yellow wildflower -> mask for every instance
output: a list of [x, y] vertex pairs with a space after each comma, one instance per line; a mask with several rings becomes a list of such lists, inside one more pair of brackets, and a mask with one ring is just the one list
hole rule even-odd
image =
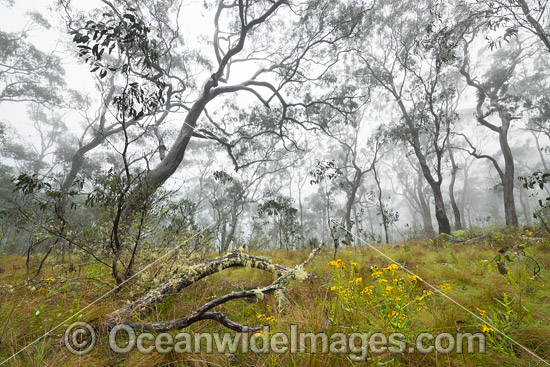
[[482, 332], [493, 332], [494, 330], [494, 329], [487, 326], [488, 325], [483, 325], [482, 328]]
[[395, 264], [392, 264], [390, 265], [383, 270], [395, 270], [399, 269], [399, 266]]

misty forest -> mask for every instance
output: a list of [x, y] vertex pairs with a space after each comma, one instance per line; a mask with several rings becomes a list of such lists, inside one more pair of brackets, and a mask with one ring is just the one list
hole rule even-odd
[[[545, 0], [140, 0], [0, 0], [0, 366], [550, 366], [550, 4]], [[297, 325], [304, 333], [345, 334], [401, 333], [403, 350], [395, 353], [387, 340], [365, 354], [352, 343], [339, 352], [320, 352], [324, 338], [308, 340], [300, 352], [191, 351], [174, 348], [163, 351], [115, 353], [110, 345], [110, 332], [120, 325], [156, 335], [167, 332], [246, 334], [258, 340]], [[481, 333], [485, 351], [466, 354], [449, 341], [443, 344], [447, 351], [422, 350], [415, 339], [419, 333]], [[66, 331], [77, 320], [94, 328], [94, 339], [81, 333], [68, 340]], [[119, 345], [131, 343], [119, 332]]]

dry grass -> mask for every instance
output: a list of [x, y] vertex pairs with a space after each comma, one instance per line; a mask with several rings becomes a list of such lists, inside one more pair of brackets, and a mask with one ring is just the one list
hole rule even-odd
[[[550, 240], [539, 243], [529, 243], [526, 251], [542, 265], [541, 278], [533, 279], [525, 262], [517, 261], [511, 265], [512, 277], [506, 278], [499, 274], [494, 267], [490, 269], [482, 260], [492, 260], [498, 250], [492, 243], [470, 244], [448, 243], [441, 247], [428, 242], [415, 242], [394, 248], [380, 247], [388, 255], [417, 273], [428, 282], [434, 284], [448, 283], [452, 285], [451, 297], [473, 311], [497, 309], [505, 294], [512, 301], [513, 324], [506, 330], [514, 339], [530, 348], [544, 358], [550, 359], [550, 288], [548, 284], [550, 259]], [[22, 256], [1, 256], [0, 261], [0, 287], [0, 362], [93, 301], [110, 288], [104, 282], [111, 282], [108, 269], [100, 273], [103, 282], [82, 279], [92, 274], [91, 266], [83, 267], [80, 276], [73, 274], [60, 276], [53, 262], [48, 262], [41, 279], [55, 278], [51, 280], [19, 287], [9, 293], [5, 286], [23, 283], [26, 279], [25, 260]], [[262, 355], [237, 353], [229, 356], [221, 354], [202, 355], [169, 353], [164, 355], [155, 352], [148, 355], [132, 352], [126, 355], [117, 355], [108, 348], [106, 337], [102, 337], [93, 351], [88, 355], [79, 357], [68, 353], [56, 338], [48, 338], [31, 347], [6, 364], [13, 367], [42, 366], [273, 366], [345, 366], [362, 364], [366, 362], [352, 362], [347, 355], [321, 354], [302, 354]], [[322, 251], [308, 269], [317, 273], [321, 279], [291, 284], [288, 300], [283, 310], [278, 311], [272, 296], [257, 302], [238, 301], [219, 307], [232, 319], [248, 325], [257, 325], [259, 313], [273, 315], [277, 320], [272, 331], [288, 331], [291, 324], [298, 324], [303, 332], [322, 332], [329, 324], [329, 306], [336, 296], [329, 290], [334, 270], [326, 264], [334, 258], [331, 250]], [[172, 295], [143, 320], [163, 320], [181, 317], [212, 298], [234, 290], [249, 289], [268, 284], [273, 280], [273, 275], [258, 270], [246, 269], [231, 269], [202, 280], [187, 288], [180, 294]], [[366, 365], [410, 366], [536, 366], [536, 360], [515, 346], [512, 353], [502, 353], [490, 348], [486, 354], [461, 355], [421, 354], [384, 355], [374, 356]], [[468, 313], [439, 296], [425, 310], [410, 315], [410, 332], [479, 331], [479, 324]], [[385, 267], [389, 262], [365, 246], [341, 249], [337, 255], [344, 262], [357, 261], [356, 276], [369, 278], [371, 266]], [[82, 313], [82, 320], [93, 322], [138, 295], [143, 289], [130, 287], [119, 294], [106, 297]], [[302, 262], [310, 254], [307, 250], [260, 253], [276, 262], [290, 266]], [[189, 327], [188, 332], [226, 332], [221, 326], [213, 322], [202, 322]], [[363, 310], [357, 310], [356, 314], [348, 325], [328, 326], [332, 330], [352, 330], [354, 325], [362, 325]], [[63, 326], [53, 333], [65, 332]]]

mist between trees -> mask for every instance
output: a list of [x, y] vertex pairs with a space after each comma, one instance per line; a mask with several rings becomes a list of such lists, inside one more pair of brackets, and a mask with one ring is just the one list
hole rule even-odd
[[[50, 1], [51, 10], [27, 12], [18, 31], [0, 31], [0, 94], [2, 157], [0, 164], [1, 252], [27, 255], [27, 273], [38, 275], [48, 257], [75, 253], [109, 267], [118, 285], [136, 273], [136, 261], [146, 263], [147, 257], [193, 238], [179, 250], [187, 256], [204, 251], [226, 252], [233, 249], [315, 248], [321, 243], [335, 249], [352, 243], [349, 232], [368, 241], [391, 243], [491, 225], [521, 226], [537, 223], [548, 228], [550, 115], [549, 84], [549, 18], [546, 2], [532, 1], [306, 1], [219, 1], [190, 5], [176, 0], [146, 1], [100, 0], [84, 9], [69, 0]], [[40, 32], [57, 35], [61, 43], [53, 50], [35, 42]], [[17, 1], [2, 1], [7, 11], [23, 6]]]

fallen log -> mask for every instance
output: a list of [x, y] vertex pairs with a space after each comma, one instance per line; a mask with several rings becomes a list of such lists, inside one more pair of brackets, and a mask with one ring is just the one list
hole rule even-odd
[[[246, 254], [240, 249], [215, 259], [191, 266], [154, 290], [148, 293], [129, 304], [122, 307], [109, 314], [102, 326], [109, 329], [116, 325], [123, 324], [129, 325], [138, 329], [146, 329], [158, 331], [162, 331], [186, 327], [197, 321], [209, 319], [217, 321], [230, 329], [242, 332], [260, 330], [241, 325], [228, 319], [221, 312], [209, 312], [212, 308], [234, 299], [243, 298], [262, 297], [266, 294], [286, 290], [286, 283], [292, 279], [304, 279], [312, 275], [302, 270], [322, 248], [318, 247], [310, 255], [306, 261], [290, 270], [284, 266], [273, 263], [267, 259]], [[130, 323], [130, 318], [135, 315], [143, 315], [149, 313], [155, 305], [163, 301], [168, 295], [179, 292], [194, 283], [210, 275], [234, 267], [245, 267], [263, 270], [274, 274], [278, 277], [273, 283], [266, 287], [258, 289], [231, 293], [213, 300], [207, 303], [186, 317], [176, 320], [146, 323]]]

